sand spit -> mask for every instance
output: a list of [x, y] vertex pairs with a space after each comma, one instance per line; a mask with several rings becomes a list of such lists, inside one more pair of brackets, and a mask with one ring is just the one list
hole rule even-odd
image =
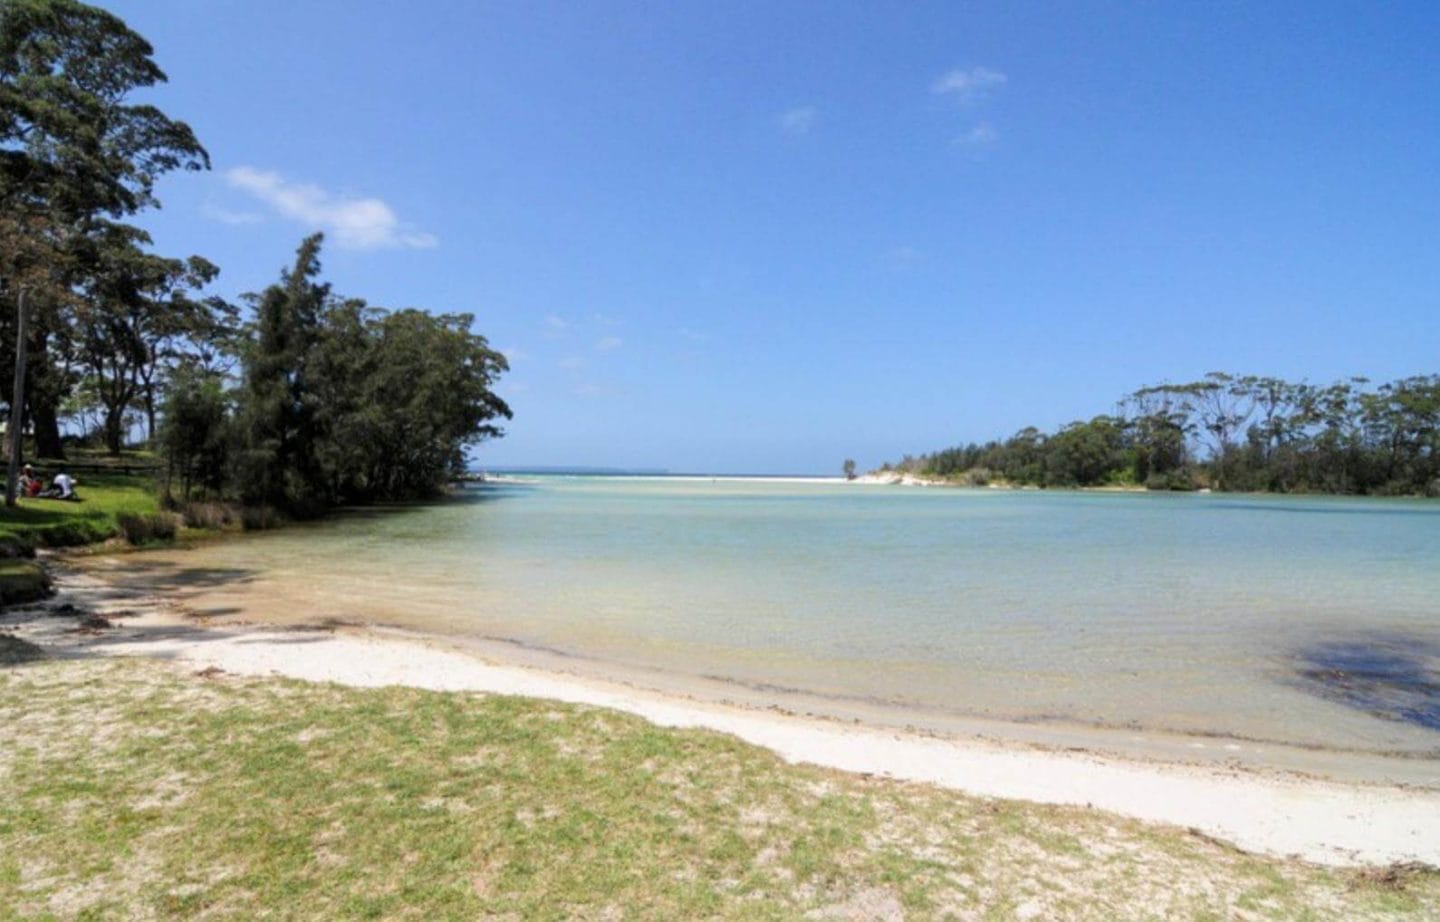
[[[170, 599], [121, 593], [94, 573], [61, 572], [61, 596], [39, 609], [9, 611], [0, 616], [0, 629], [48, 647], [56, 656], [125, 655], [163, 657], [197, 670], [213, 668], [244, 675], [273, 675], [358, 686], [400, 685], [442, 691], [469, 691], [530, 696], [621, 709], [665, 726], [709, 728], [772, 749], [790, 761], [938, 785], [985, 796], [1087, 806], [1136, 818], [1191, 828], [1249, 850], [1337, 865], [1419, 861], [1440, 865], [1440, 791], [1357, 784], [1237, 769], [1145, 762], [1091, 753], [1006, 745], [986, 740], [938, 738], [747, 708], [700, 702], [612, 683], [494, 661], [446, 647], [440, 640], [388, 629], [332, 625], [300, 630], [258, 625], [208, 626], [186, 617]], [[116, 626], [80, 628], [81, 616], [98, 614]]]

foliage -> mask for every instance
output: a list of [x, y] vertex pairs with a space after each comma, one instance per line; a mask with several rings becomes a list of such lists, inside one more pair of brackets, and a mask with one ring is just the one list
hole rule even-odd
[[13, 319], [23, 285], [29, 322], [26, 402], [9, 413], [16, 426], [33, 429], [40, 456], [63, 458], [59, 421], [62, 410], [75, 414], [117, 456], [138, 419], [164, 452], [166, 502], [225, 497], [272, 509], [271, 515], [310, 516], [338, 503], [407, 498], [433, 492], [463, 466], [465, 448], [500, 431], [492, 421], [511, 412], [489, 389], [506, 364], [471, 328], [470, 315], [433, 316], [418, 310], [388, 312], [332, 297], [328, 285], [318, 281], [320, 236], [309, 237], [281, 281], [252, 298], [253, 321], [242, 328], [237, 307], [202, 293], [219, 269], [200, 256], [174, 259], [151, 252], [149, 234], [125, 220], [156, 204], [154, 184], [167, 171], [208, 169], [209, 157], [188, 126], [131, 97], [166, 80], [147, 42], [109, 12], [70, 0], [0, 0], [0, 326], [0, 374], [9, 381], [18, 325]]
[[127, 542], [137, 546], [160, 542], [169, 542], [174, 540], [179, 528], [179, 521], [175, 515], [164, 512], [153, 513], [121, 513], [116, 517], [117, 527]]
[[[0, 607], [37, 601], [52, 593], [50, 578], [43, 565], [34, 560], [14, 559], [0, 559]], [[13, 639], [0, 633], [0, 666], [7, 663], [5, 643]], [[26, 651], [18, 647], [11, 647], [9, 661], [13, 662]]]
[[169, 388], [164, 408], [164, 422], [160, 431], [160, 449], [166, 461], [164, 496], [172, 496], [172, 486], [178, 478], [181, 496], [189, 498], [195, 486], [212, 493], [220, 493], [225, 483], [229, 433], [227, 417], [229, 399], [224, 391], [222, 379], [217, 375], [186, 367], [177, 373]]
[[236, 508], [222, 502], [203, 501], [185, 503], [178, 511], [186, 528], [210, 531], [219, 531], [229, 527], [239, 519], [240, 514]]
[[[21, 284], [30, 291], [32, 373], [27, 405], [42, 455], [62, 456], [57, 416], [61, 404], [78, 382], [76, 353], [84, 351], [86, 333], [96, 329], [76, 314], [83, 304], [112, 306], [113, 292], [105, 292], [90, 246], [119, 220], [157, 204], [153, 192], [157, 178], [170, 171], [207, 169], [210, 161], [189, 127], [151, 105], [129, 102], [129, 96], [167, 79], [152, 58], [152, 47], [111, 13], [71, 0], [0, 0], [0, 215], [0, 243], [24, 245], [0, 247], [0, 275], [10, 282], [4, 292], [4, 314], [13, 314]], [[13, 327], [7, 327], [12, 341], [0, 353], [13, 354]], [[132, 235], [128, 248], [133, 251], [140, 240]], [[111, 356], [123, 354], [118, 343]]]
[[[320, 235], [306, 238], [280, 282], [253, 298], [257, 315], [244, 348], [243, 381], [235, 394], [234, 457], [225, 489], [249, 505], [270, 506], [289, 515], [308, 516], [340, 503], [406, 499], [432, 494], [464, 469], [464, 448], [502, 433], [493, 421], [511, 416], [509, 408], [489, 388], [507, 367], [504, 358], [471, 330], [471, 314], [435, 315], [412, 309], [390, 312], [331, 295], [328, 285], [318, 282]], [[185, 431], [177, 419], [171, 439], [179, 445], [185, 432], [195, 439], [216, 427], [209, 415]]]
[[923, 475], [982, 483], [996, 477], [1018, 486], [1081, 487], [1133, 482], [1160, 490], [1188, 490], [1202, 484], [1232, 490], [1440, 496], [1440, 375], [1410, 377], [1368, 390], [1368, 380], [1355, 378], [1325, 386], [1287, 382], [1277, 378], [1213, 373], [1194, 383], [1144, 387], [1121, 401], [1122, 413], [1071, 424], [1050, 435], [1029, 427], [1005, 441], [959, 446], [916, 458], [908, 456], [894, 468]]

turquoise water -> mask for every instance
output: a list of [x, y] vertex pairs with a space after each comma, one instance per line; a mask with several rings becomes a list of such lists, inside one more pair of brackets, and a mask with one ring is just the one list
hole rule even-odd
[[[373, 515], [198, 550], [191, 563], [245, 572], [244, 592], [300, 596], [305, 613], [396, 623], [459, 635], [510, 640], [606, 662], [936, 713], [1166, 730], [1377, 751], [1440, 752], [1440, 734], [1426, 684], [1440, 679], [1440, 502], [1336, 498], [1014, 492], [847, 485], [840, 483], [537, 477], [528, 482], [473, 488], [458, 502]], [[1386, 650], [1405, 660], [1405, 688], [1356, 686], [1353, 661], [1335, 665], [1336, 654]]]

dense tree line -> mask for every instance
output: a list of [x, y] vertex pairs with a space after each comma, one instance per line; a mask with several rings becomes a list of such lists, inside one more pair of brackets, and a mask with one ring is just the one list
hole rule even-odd
[[412, 309], [391, 312], [335, 295], [318, 279], [321, 236], [315, 235], [302, 242], [295, 263], [278, 282], [252, 298], [255, 316], [241, 342], [241, 374], [232, 388], [227, 374], [191, 368], [174, 380], [167, 397], [160, 442], [167, 461], [167, 484], [181, 495], [232, 496], [248, 504], [276, 507], [292, 514], [310, 514], [340, 503], [413, 498], [429, 494], [465, 469], [464, 448], [501, 433], [494, 421], [512, 414], [490, 387], [507, 367], [503, 356], [472, 330], [470, 314], [435, 315]]
[[1324, 385], [1289, 382], [1277, 378], [1211, 373], [1198, 382], [1145, 387], [1121, 400], [1117, 413], [1068, 424], [1052, 434], [1028, 427], [1007, 440], [960, 446], [904, 460], [887, 468], [981, 485], [993, 481], [1049, 487], [1073, 487], [1136, 484], [1155, 489], [1213, 488], [1222, 490], [1440, 496], [1440, 375], [1411, 377], [1373, 387], [1361, 377]]
[[70, 0], [0, 0], [0, 383], [15, 377], [18, 344], [24, 338], [23, 401], [15, 407], [8, 385], [0, 401], [11, 424], [30, 434], [38, 457], [64, 459], [63, 423], [116, 454], [138, 433], [163, 451], [167, 489], [183, 500], [193, 495], [220, 496], [305, 514], [341, 502], [417, 496], [432, 491], [462, 466], [465, 447], [500, 432], [493, 422], [510, 411], [489, 389], [506, 364], [472, 329], [470, 315], [433, 315], [418, 310], [386, 311], [334, 296], [318, 281], [320, 237], [309, 238], [279, 283], [250, 298], [248, 319], [241, 307], [204, 293], [220, 270], [201, 256], [172, 257], [153, 252], [151, 238], [130, 220], [157, 204], [154, 185], [167, 172], [209, 169], [209, 156], [188, 126], [132, 96], [167, 79], [147, 42], [107, 11]]

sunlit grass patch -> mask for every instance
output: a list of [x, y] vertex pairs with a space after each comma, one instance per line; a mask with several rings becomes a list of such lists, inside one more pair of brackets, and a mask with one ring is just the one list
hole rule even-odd
[[21, 915], [330, 916], [588, 918], [630, 912], [656, 918], [704, 917], [789, 918], [812, 912], [839, 917], [1034, 915], [1038, 917], [1359, 918], [1431, 911], [1440, 899], [1440, 880], [1428, 872], [1364, 876], [1243, 854], [1179, 829], [1143, 825], [1092, 811], [972, 798], [942, 790], [786, 764], [768, 751], [717, 733], [663, 729], [621, 713], [521, 698], [202, 677], [149, 661], [48, 661], [0, 669], [0, 903]]
[[148, 515], [157, 512], [157, 501], [149, 479], [143, 475], [103, 472], [79, 474], [78, 494], [82, 500], [78, 502], [54, 499], [21, 498], [16, 508], [0, 508], [0, 539], [10, 538], [41, 546], [71, 546], [103, 540], [118, 533], [117, 518], [122, 515]]

